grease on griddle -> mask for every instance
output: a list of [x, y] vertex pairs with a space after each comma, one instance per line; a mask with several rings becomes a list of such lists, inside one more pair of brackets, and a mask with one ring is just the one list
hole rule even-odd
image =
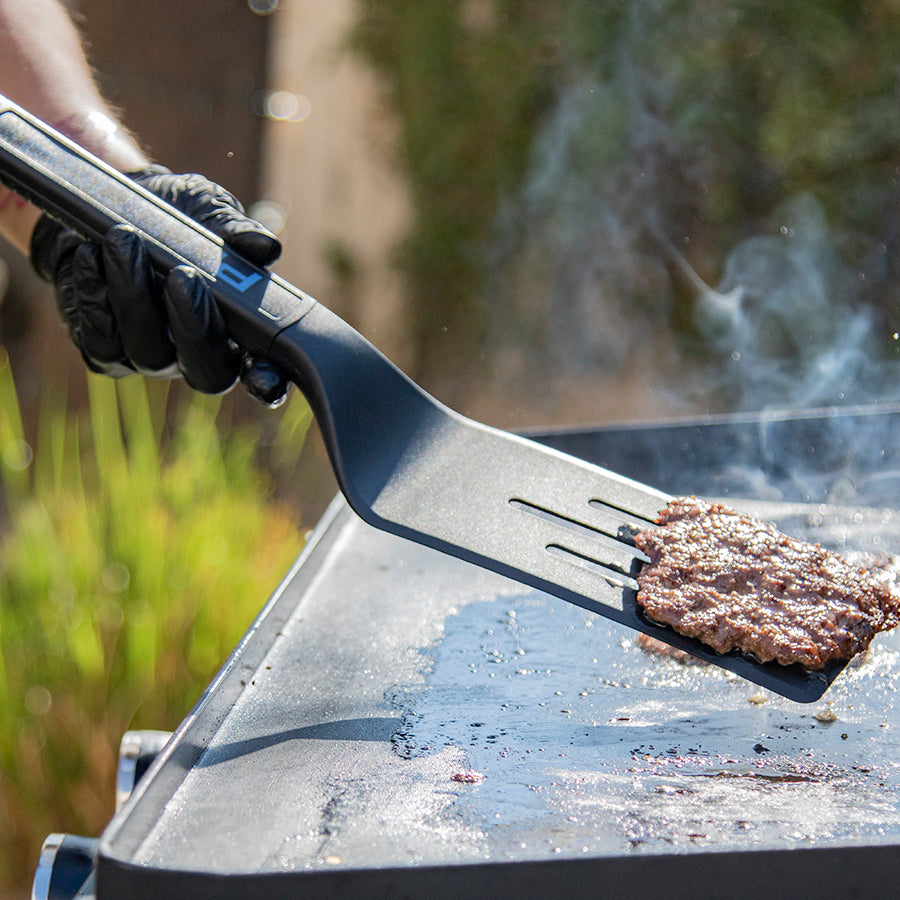
[[638, 647], [649, 654], [669, 659], [684, 665], [706, 666], [708, 663], [691, 654], [644, 633], [639, 633], [635, 641]]

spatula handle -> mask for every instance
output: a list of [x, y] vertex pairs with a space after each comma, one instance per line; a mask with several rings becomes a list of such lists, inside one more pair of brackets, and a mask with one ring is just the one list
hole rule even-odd
[[349, 325], [297, 288], [231, 252], [222, 240], [0, 95], [0, 181], [88, 239], [97, 241], [115, 224], [126, 223], [144, 235], [153, 263], [162, 273], [183, 262], [196, 268], [208, 281], [233, 339], [248, 351], [266, 357], [301, 388], [313, 408], [343, 492], [362, 517], [385, 527], [370, 508], [384, 485], [410, 456], [409, 448], [417, 446], [417, 434], [437, 432], [448, 414]]
[[258, 268], [227, 248], [220, 239], [0, 94], [0, 181], [87, 239], [99, 241], [111, 226], [124, 222], [144, 235], [153, 265], [163, 273], [179, 263], [193, 266], [207, 279], [234, 340], [251, 353], [267, 356], [274, 339], [280, 332], [303, 317], [316, 303], [305, 293], [263, 269]]

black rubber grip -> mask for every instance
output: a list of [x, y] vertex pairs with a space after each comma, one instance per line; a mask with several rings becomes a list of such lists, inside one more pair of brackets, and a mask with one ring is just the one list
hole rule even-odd
[[36, 118], [0, 95], [0, 181], [41, 209], [90, 240], [99, 240], [113, 224], [129, 224], [145, 237], [154, 266], [162, 273], [181, 263], [193, 266], [208, 280], [234, 340], [253, 354], [267, 355], [275, 337], [287, 327], [296, 322], [316, 304], [313, 299], [287, 282], [256, 266], [227, 248], [222, 240]]

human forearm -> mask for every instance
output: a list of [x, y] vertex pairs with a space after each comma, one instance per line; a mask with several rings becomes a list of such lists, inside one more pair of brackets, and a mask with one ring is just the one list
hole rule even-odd
[[[90, 242], [7, 192], [0, 192], [0, 231], [30, 257], [36, 271], [53, 284], [60, 313], [90, 369], [116, 377], [137, 371], [152, 377], [182, 376], [191, 387], [209, 393], [221, 393], [240, 379], [251, 394], [269, 405], [283, 401], [288, 384], [271, 364], [239, 349], [229, 337], [227, 326], [204, 277], [189, 266], [178, 266], [167, 273], [154, 272], [145, 241], [136, 230], [119, 225]], [[175, 174], [159, 166], [150, 167], [143, 153], [103, 102], [92, 77], [76, 30], [59, 0], [0, 0], [0, 91], [116, 168], [130, 172], [138, 184], [210, 229], [239, 254], [260, 267], [269, 266], [281, 253], [278, 239], [244, 214], [239, 202], [223, 188], [199, 175]]]
[[[131, 170], [146, 166], [147, 159], [131, 136], [119, 125], [99, 94], [84, 54], [79, 36], [67, 13], [57, 0], [0, 0], [0, 93], [32, 112], [117, 168]], [[0, 233], [26, 253], [30, 237], [39, 212], [0, 185]]]

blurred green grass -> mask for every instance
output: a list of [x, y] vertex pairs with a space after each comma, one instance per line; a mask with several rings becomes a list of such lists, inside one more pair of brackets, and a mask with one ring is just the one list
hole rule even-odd
[[284, 471], [296, 463], [311, 416], [303, 398], [295, 392], [266, 440], [253, 425], [216, 424], [222, 400], [194, 393], [172, 405], [167, 386], [135, 377], [117, 381], [89, 375], [89, 405], [83, 413], [74, 413], [48, 394], [43, 401], [33, 442], [26, 437], [9, 362], [0, 348], [0, 467], [4, 501], [0, 538], [0, 892], [30, 884], [42, 840], [52, 831], [98, 835], [113, 812], [116, 753], [122, 733], [129, 728], [175, 728], [296, 558], [303, 542], [294, 511], [275, 497], [272, 467]]

